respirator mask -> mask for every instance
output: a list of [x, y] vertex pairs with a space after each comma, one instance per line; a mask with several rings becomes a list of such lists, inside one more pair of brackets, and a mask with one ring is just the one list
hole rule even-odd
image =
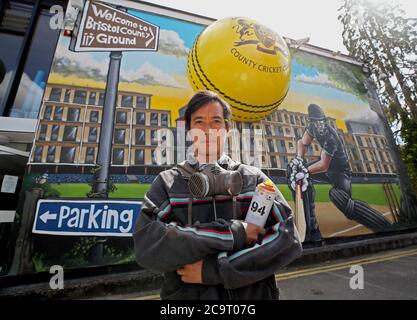
[[207, 165], [201, 172], [196, 172], [189, 177], [188, 184], [189, 190], [193, 197], [202, 197], [218, 195], [226, 195], [237, 196], [241, 191], [243, 182], [240, 172], [226, 170], [216, 163]]

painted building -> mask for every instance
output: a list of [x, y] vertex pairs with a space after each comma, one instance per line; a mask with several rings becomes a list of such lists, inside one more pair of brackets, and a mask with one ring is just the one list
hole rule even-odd
[[[104, 97], [104, 90], [87, 87], [54, 84], [50, 83], [46, 89], [43, 103], [41, 108], [39, 122], [29, 162], [29, 172], [70, 173], [86, 173], [95, 166], [100, 133], [100, 125], [102, 121], [102, 113]], [[170, 110], [151, 110], [151, 103], [152, 95], [136, 92], [119, 91], [116, 109], [113, 138], [112, 159], [112, 166], [120, 168], [114, 171], [120, 173], [127, 173], [127, 167], [156, 165], [154, 154], [157, 140], [157, 130], [170, 127], [171, 120]]]

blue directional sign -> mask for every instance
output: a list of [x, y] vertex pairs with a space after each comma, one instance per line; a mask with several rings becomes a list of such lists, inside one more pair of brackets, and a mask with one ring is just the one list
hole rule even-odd
[[127, 237], [132, 235], [133, 229], [140, 212], [142, 202], [130, 201], [106, 200], [45, 200], [38, 201], [32, 232], [39, 234], [64, 235], [75, 235], [80, 236], [84, 235], [95, 236], [110, 236]]

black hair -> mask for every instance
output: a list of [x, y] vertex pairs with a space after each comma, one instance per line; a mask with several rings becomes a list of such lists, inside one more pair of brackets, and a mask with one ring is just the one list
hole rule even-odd
[[195, 112], [202, 107], [208, 103], [213, 102], [218, 102], [222, 106], [223, 110], [223, 116], [227, 127], [231, 115], [231, 111], [230, 107], [219, 95], [214, 92], [207, 90], [201, 90], [194, 95], [190, 100], [186, 106], [184, 117], [186, 130], [190, 129], [191, 118], [191, 114]]
[[308, 117], [310, 121], [319, 120], [324, 120], [326, 119], [326, 115], [324, 113], [322, 108], [318, 105], [313, 103], [308, 106]]

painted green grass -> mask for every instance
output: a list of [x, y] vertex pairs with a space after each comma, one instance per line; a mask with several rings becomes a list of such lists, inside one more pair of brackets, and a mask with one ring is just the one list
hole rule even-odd
[[[352, 186], [353, 190], [353, 198], [356, 199], [362, 200], [370, 204], [379, 205], [389, 205], [383, 192], [382, 185], [378, 184], [355, 184]], [[151, 184], [116, 184], [117, 189], [115, 193], [111, 194], [109, 198], [142, 198], [149, 188]], [[50, 184], [53, 188], [60, 192], [61, 197], [78, 198], [84, 198], [87, 193], [89, 192], [90, 188], [88, 184]], [[328, 195], [329, 190], [331, 189], [331, 185], [325, 184], [323, 185], [315, 185], [316, 195], [316, 202], [330, 202]], [[286, 199], [292, 200], [292, 196], [290, 191], [287, 186], [288, 185], [280, 184], [278, 186]], [[397, 185], [393, 187], [399, 200], [400, 191]]]
[[[142, 198], [149, 188], [151, 184], [116, 184], [117, 189], [114, 193], [110, 195], [110, 198]], [[70, 198], [84, 198], [91, 188], [88, 184], [51, 184], [51, 187], [55, 189], [61, 193], [61, 197]]]
[[[352, 184], [352, 194], [353, 198], [364, 201], [370, 204], [379, 205], [388, 205], [388, 203], [381, 184]], [[328, 184], [322, 184], [318, 185], [315, 185], [316, 195], [316, 202], [330, 202], [328, 194], [332, 186]], [[288, 185], [280, 184], [278, 186], [280, 190], [283, 194], [286, 199], [292, 199], [291, 193], [287, 186]], [[394, 190], [396, 194], [399, 200], [400, 192], [399, 187], [395, 185]]]

